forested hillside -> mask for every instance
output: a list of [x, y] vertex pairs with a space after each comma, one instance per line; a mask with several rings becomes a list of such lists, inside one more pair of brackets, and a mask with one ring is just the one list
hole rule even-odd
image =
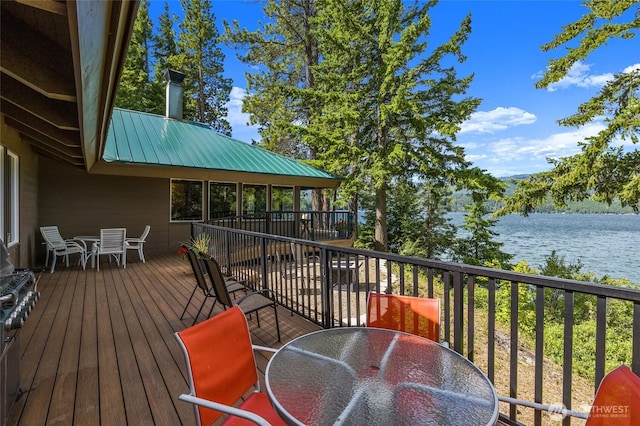
[[[542, 213], [597, 213], [620, 214], [627, 214], [634, 213], [631, 207], [622, 207], [620, 202], [616, 201], [611, 205], [601, 202], [590, 200], [579, 201], [569, 201], [566, 209], [558, 209], [549, 201], [539, 208], [535, 209], [535, 212]], [[465, 191], [459, 191], [453, 194], [453, 211], [464, 212], [464, 206], [472, 203], [470, 195]], [[517, 181], [526, 179], [529, 175], [517, 175], [500, 179], [508, 185], [505, 195], [509, 195], [513, 193]], [[501, 203], [497, 201], [487, 201], [488, 207], [492, 212], [501, 207]]]

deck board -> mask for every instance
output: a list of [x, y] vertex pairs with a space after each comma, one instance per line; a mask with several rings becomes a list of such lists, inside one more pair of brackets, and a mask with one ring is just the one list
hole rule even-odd
[[[173, 254], [148, 256], [145, 265], [135, 258], [123, 269], [103, 258], [100, 271], [89, 268], [85, 271], [74, 265], [68, 268], [59, 264], [54, 273], [42, 272], [38, 284], [41, 297], [20, 333], [21, 347], [21, 387], [25, 394], [13, 404], [7, 425], [113, 425], [117, 424], [156, 425], [195, 424], [193, 407], [178, 400], [179, 394], [188, 391], [184, 358], [173, 334], [191, 325], [202, 300], [202, 295], [197, 293], [182, 321], [179, 317], [196, 284], [188, 262]], [[273, 311], [265, 310], [260, 313], [260, 328], [254, 314], [248, 319], [254, 344], [277, 347], [296, 337], [320, 328], [280, 307], [278, 313], [283, 342], [277, 342]], [[256, 358], [262, 381], [269, 355], [258, 354]], [[203, 312], [207, 313], [213, 301], [209, 300]], [[221, 311], [216, 307], [214, 315]]]

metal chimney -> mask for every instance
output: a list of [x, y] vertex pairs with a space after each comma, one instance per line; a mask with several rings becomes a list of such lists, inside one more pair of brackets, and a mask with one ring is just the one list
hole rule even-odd
[[181, 120], [183, 119], [183, 88], [182, 83], [185, 77], [185, 74], [174, 70], [167, 69], [164, 74], [164, 78], [166, 82], [166, 117]]

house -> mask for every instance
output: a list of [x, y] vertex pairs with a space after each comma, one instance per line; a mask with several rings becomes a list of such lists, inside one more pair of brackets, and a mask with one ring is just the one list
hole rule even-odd
[[299, 194], [302, 189], [338, 187], [340, 178], [307, 165], [218, 134], [206, 126], [182, 120], [181, 74], [167, 71], [167, 115], [161, 116], [113, 108], [118, 85], [138, 2], [33, 2], [11, 1], [1, 3], [2, 20], [0, 145], [2, 192], [0, 235], [5, 240], [16, 265], [30, 267], [41, 264], [44, 257], [38, 226], [58, 225], [64, 237], [96, 234], [101, 227], [126, 227], [130, 236], [140, 234], [146, 224], [152, 227], [144, 251], [163, 252], [176, 249], [190, 234], [190, 222], [257, 211], [282, 210], [299, 210]]

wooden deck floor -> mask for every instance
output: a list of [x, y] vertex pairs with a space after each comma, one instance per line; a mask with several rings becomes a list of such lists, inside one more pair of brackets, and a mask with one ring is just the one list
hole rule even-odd
[[[59, 266], [54, 273], [42, 272], [38, 285], [41, 297], [20, 333], [22, 352], [20, 372], [23, 395], [14, 405], [9, 417], [8, 425], [164, 425], [195, 424], [192, 406], [177, 399], [179, 394], [188, 391], [184, 358], [173, 333], [190, 325], [203, 297], [200, 293], [183, 320], [178, 319], [195, 285], [189, 263], [174, 254], [148, 256], [146, 264], [141, 263], [134, 254], [125, 269], [109, 264], [104, 257], [100, 270]], [[279, 315], [283, 343], [319, 327], [281, 308]], [[254, 319], [249, 321], [254, 343], [274, 347], [280, 346], [276, 339], [273, 314], [265, 311], [261, 316], [261, 328], [257, 327]], [[267, 362], [266, 358], [258, 357], [259, 368], [263, 373]]]

